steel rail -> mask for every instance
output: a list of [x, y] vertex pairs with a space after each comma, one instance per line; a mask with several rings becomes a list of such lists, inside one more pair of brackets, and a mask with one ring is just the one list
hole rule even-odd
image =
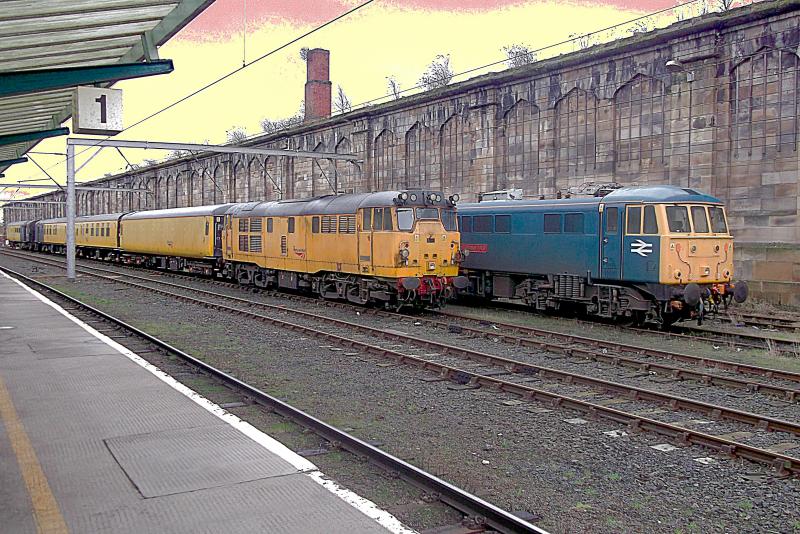
[[[404, 341], [408, 343], [479, 362], [499, 366], [511, 373], [525, 374], [554, 379], [569, 384], [581, 384], [616, 394], [626, 395], [634, 401], [648, 401], [666, 405], [670, 408], [697, 411], [715, 419], [725, 419], [751, 425], [763, 430], [779, 431], [800, 435], [800, 424], [745, 411], [725, 407], [648, 389], [537, 365], [430, 340], [422, 339], [407, 335], [286, 307], [249, 301], [238, 297], [228, 296], [166, 282], [146, 279], [150, 282], [206, 294], [210, 296], [241, 302], [248, 306], [256, 306], [275, 311], [288, 312], [304, 318], [326, 322], [334, 325], [359, 331], [378, 338]], [[92, 273], [86, 273], [98, 278], [171, 297], [189, 303], [247, 317], [292, 330], [299, 330], [313, 335], [320, 330], [246, 310], [192, 297], [118, 278]], [[392, 350], [365, 344], [373, 352], [377, 349], [392, 357], [415, 358]], [[345, 340], [345, 345], [362, 342], [335, 336], [339, 341]], [[131, 278], [143, 278], [132, 275], [116, 273]], [[433, 363], [429, 360], [419, 359], [424, 362]]]
[[495, 325], [538, 336], [549, 336], [569, 342], [576, 342], [607, 349], [611, 349], [653, 357], [713, 367], [719, 369], [800, 383], [800, 373], [730, 361], [715, 358], [701, 357], [673, 351], [668, 351], [623, 343], [558, 332], [550, 330], [473, 317], [449, 311], [438, 311], [437, 314], [461, 320], [468, 320], [474, 322], [488, 322]]
[[41, 282], [0, 265], [0, 270], [29, 284], [50, 292], [67, 301], [124, 329], [174, 355], [244, 393], [257, 402], [311, 430], [328, 440], [353, 453], [367, 458], [382, 468], [396, 473], [403, 479], [419, 488], [436, 494], [439, 499], [456, 509], [502, 532], [548, 534], [544, 530], [407, 462], [400, 459], [262, 391], [215, 367], [123, 321]]
[[[589, 385], [605, 387], [610, 391], [617, 391], [621, 387], [626, 387], [644, 394], [656, 393], [650, 390], [542, 367], [531, 364], [421, 339], [395, 332], [390, 332], [342, 320], [272, 304], [251, 301], [246, 299], [132, 274], [89, 266], [80, 266], [84, 273], [88, 270], [112, 274], [113, 278], [93, 273], [86, 273], [113, 282], [118, 282], [153, 291], [159, 290], [120, 280], [117, 276], [153, 283], [252, 306], [284, 312], [334, 323], [347, 328], [357, 329], [372, 335], [419, 344], [467, 357], [479, 361], [489, 361], [497, 365], [528, 372], [534, 367], [538, 373], [568, 381], [570, 376], [581, 377], [581, 381], [591, 380], [595, 382]], [[706, 384], [741, 388], [750, 391], [781, 397], [789, 401], [800, 401], [800, 390], [786, 387], [695, 371], [654, 362], [645, 362], [632, 358], [575, 347], [565, 347], [559, 344], [462, 326], [458, 326], [459, 330], [477, 336], [501, 339], [505, 342], [518, 346], [531, 346], [562, 354], [619, 365], [624, 365], [644, 371], [658, 370], [668, 372], [671, 377], [678, 379], [694, 379]], [[412, 321], [424, 321], [428, 324], [441, 328], [450, 328], [450, 324], [430, 319], [385, 313], [389, 317]], [[727, 414], [720, 406], [698, 404], [690, 409], [699, 409], [708, 415]], [[62, 262], [44, 260], [40, 258], [30, 258], [31, 260], [62, 268]], [[762, 426], [766, 423], [749, 416], [747, 420], [736, 418], [741, 422]], [[788, 422], [776, 420], [776, 428], [788, 428]], [[193, 298], [169, 292], [164, 292], [169, 296], [185, 299]], [[682, 398], [669, 395], [669, 404], [675, 408], [674, 399]], [[559, 333], [569, 341], [574, 341], [576, 336]], [[450, 316], [479, 321], [470, 317], [443, 313]], [[497, 323], [505, 327], [516, 328], [513, 324]], [[537, 330], [529, 327], [517, 327], [521, 329]], [[700, 358], [683, 354], [685, 358]], [[205, 306], [211, 304], [197, 300]], [[635, 350], [647, 350], [635, 346]], [[688, 399], [682, 399], [687, 402], [695, 402]]]

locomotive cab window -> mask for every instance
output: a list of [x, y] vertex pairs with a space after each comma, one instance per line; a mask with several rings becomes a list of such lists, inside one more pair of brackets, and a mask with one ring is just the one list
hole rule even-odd
[[398, 230], [403, 231], [408, 231], [412, 230], [414, 221], [413, 210], [410, 208], [399, 208], [396, 210], [397, 218], [397, 222]]
[[392, 231], [393, 229], [393, 225], [391, 209], [387, 207], [383, 209], [383, 230]]
[[470, 216], [462, 216], [461, 219], [461, 229], [462, 233], [471, 233], [473, 230], [473, 218]]
[[371, 222], [372, 220], [372, 210], [368, 208], [363, 210], [362, 225], [362, 231], [370, 231], [372, 228]]
[[691, 206], [691, 216], [695, 233], [708, 233], [709, 227], [705, 207], [701, 206]]
[[641, 234], [641, 207], [638, 206], [634, 207], [627, 207], [626, 226], [626, 234]]
[[434, 208], [416, 208], [416, 218], [419, 220], [439, 220], [439, 214], [438, 209]]
[[728, 231], [723, 208], [717, 207], [710, 207], [709, 212], [712, 232], [717, 233], [727, 233]]
[[654, 235], [659, 233], [657, 218], [656, 213], [655, 206], [649, 205], [644, 207], [643, 234], [647, 234]]
[[441, 212], [441, 220], [444, 227], [446, 231], [457, 231], [457, 219], [456, 214], [454, 210], [447, 209], [443, 209]]
[[667, 206], [666, 209], [669, 231], [673, 233], [689, 233], [691, 230], [687, 206]]
[[605, 210], [605, 233], [614, 235], [618, 233], [619, 216], [619, 209], [615, 207], [613, 208], [609, 208]]
[[375, 208], [373, 216], [373, 230], [378, 231], [383, 229], [383, 208]]

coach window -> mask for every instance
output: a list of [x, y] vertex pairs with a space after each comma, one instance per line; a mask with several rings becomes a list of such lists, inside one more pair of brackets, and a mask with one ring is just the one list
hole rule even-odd
[[320, 219], [318, 216], [314, 216], [313, 218], [312, 216], [312, 233], [316, 234], [320, 232]]
[[667, 206], [666, 210], [669, 228], [670, 232], [677, 233], [687, 233], [691, 231], [689, 219], [688, 210], [686, 206]]
[[701, 206], [691, 206], [691, 216], [695, 233], [708, 233], [709, 227], [705, 207]]
[[295, 218], [293, 217], [289, 217], [288, 220], [288, 233], [294, 233], [295, 231]]
[[267, 231], [268, 233], [272, 233], [273, 231], [273, 220], [272, 218], [268, 218], [267, 221]]
[[473, 218], [470, 216], [462, 216], [461, 219], [461, 233], [471, 233], [473, 230]]
[[492, 233], [492, 215], [486, 215], [484, 216], [474, 216], [474, 231], [478, 233]]
[[638, 206], [634, 207], [629, 206], [627, 209], [626, 226], [626, 234], [630, 235], [633, 234], [641, 234], [641, 207]]
[[90, 236], [94, 237], [94, 227], [93, 224], [90, 228]]
[[413, 210], [410, 208], [400, 208], [396, 209], [397, 217], [398, 230], [403, 231], [410, 231], [413, 227], [414, 216], [413, 215]]
[[561, 233], [561, 214], [544, 214], [544, 233]]
[[564, 233], [573, 233], [578, 234], [584, 232], [584, 213], [566, 213], [564, 219]]
[[511, 227], [510, 215], [496, 215], [495, 218], [495, 233], [510, 233], [511, 231], [510, 225]]
[[392, 219], [391, 208], [388, 207], [383, 209], [383, 230], [392, 231], [393, 229], [393, 224]]
[[659, 232], [655, 208], [652, 204], [644, 207], [643, 234], [648, 234], [652, 235], [660, 233]]

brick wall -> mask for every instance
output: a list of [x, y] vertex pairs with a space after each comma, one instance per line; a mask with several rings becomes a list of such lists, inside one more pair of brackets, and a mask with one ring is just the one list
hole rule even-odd
[[[546, 195], [591, 181], [648, 184], [670, 184], [696, 188], [717, 196], [728, 204], [730, 221], [737, 240], [737, 274], [751, 281], [755, 295], [800, 306], [800, 226], [798, 222], [798, 146], [800, 134], [800, 2], [761, 2], [749, 7], [682, 22], [666, 28], [521, 67], [478, 77], [458, 84], [299, 126], [292, 130], [247, 141], [252, 146], [359, 154], [364, 161], [358, 164], [297, 158], [221, 156], [184, 158], [100, 181], [105, 184], [150, 188], [154, 193], [80, 193], [78, 200], [80, 214], [263, 199], [294, 198], [331, 193], [335, 183], [340, 191], [360, 191], [423, 186], [458, 193], [466, 200], [474, 199], [477, 192], [517, 186], [530, 196]], [[677, 57], [684, 64], [684, 72], [669, 72], [664, 64]], [[34, 214], [16, 211], [7, 217], [25, 218]], [[48, 206], [46, 215], [56, 215], [56, 207]]]

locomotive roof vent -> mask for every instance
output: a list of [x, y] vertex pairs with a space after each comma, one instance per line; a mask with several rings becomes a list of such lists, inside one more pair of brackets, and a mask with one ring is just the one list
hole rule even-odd
[[615, 182], [600, 183], [594, 182], [586, 182], [581, 185], [570, 187], [567, 192], [567, 198], [574, 196], [582, 196], [603, 197], [617, 189], [624, 187], [623, 185]]
[[501, 190], [479, 193], [478, 196], [478, 202], [501, 200], [523, 200], [523, 190], [519, 188], [515, 188], [513, 189]]

